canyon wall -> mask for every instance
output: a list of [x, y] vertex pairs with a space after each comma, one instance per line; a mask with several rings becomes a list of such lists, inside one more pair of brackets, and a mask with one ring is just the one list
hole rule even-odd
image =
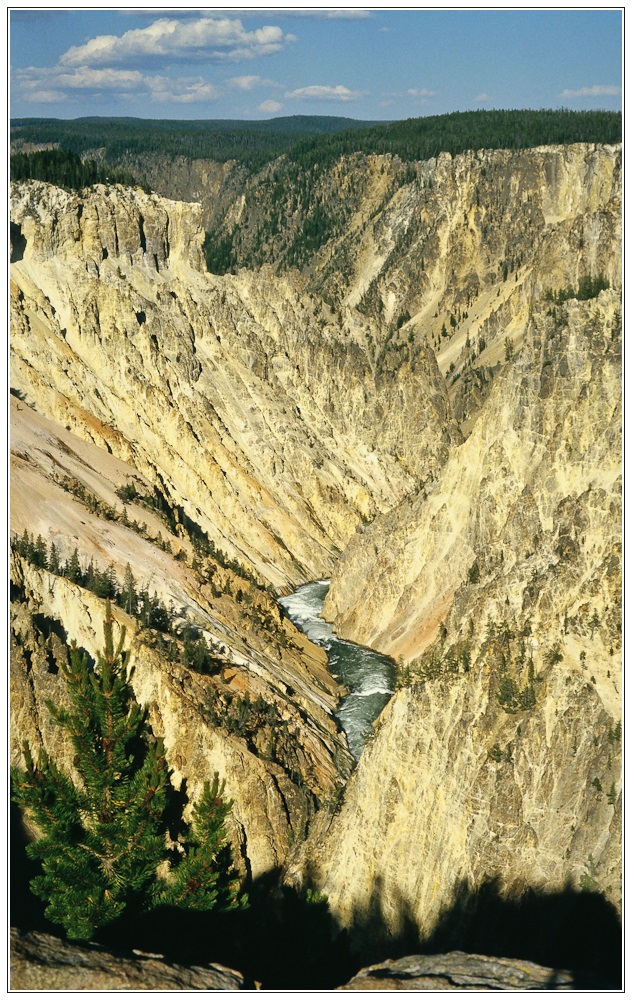
[[[589, 302], [572, 301], [533, 312], [522, 349], [498, 377], [469, 438], [453, 454], [434, 484], [361, 532], [344, 555], [327, 602], [340, 632], [399, 656], [398, 691], [377, 721], [375, 738], [365, 750], [326, 838], [311, 847], [308, 870], [342, 927], [361, 927], [371, 921], [395, 939], [408, 925], [429, 940], [449, 914], [459, 913], [491, 884], [501, 898], [519, 900], [530, 893], [570, 895], [581, 904], [581, 892], [600, 894], [616, 910], [621, 904], [621, 320], [619, 295], [608, 290]], [[586, 962], [594, 962], [598, 945], [586, 940]]]
[[575, 300], [534, 312], [522, 350], [501, 372], [469, 438], [454, 451], [439, 477], [388, 515], [380, 517], [357, 534], [340, 561], [327, 598], [324, 615], [333, 620], [338, 633], [408, 661], [422, 652], [437, 635], [459, 588], [475, 575], [484, 584], [493, 578], [501, 582], [509, 600], [504, 617], [521, 610], [529, 577], [548, 575], [547, 598], [557, 614], [574, 616], [581, 595], [560, 584], [567, 574], [567, 561], [580, 566], [578, 582], [587, 570], [592, 574], [621, 535], [617, 514], [621, 482], [621, 302], [616, 292], [604, 292], [586, 305]]
[[[452, 156], [446, 152], [421, 163], [405, 163], [395, 156], [349, 155], [322, 169], [315, 164], [307, 179], [294, 176], [291, 163], [274, 163], [246, 183], [244, 196], [221, 211], [221, 233], [232, 233], [237, 264], [273, 260], [277, 269], [290, 269], [300, 250], [304, 281], [343, 314], [349, 309], [379, 320], [383, 328], [372, 349], [385, 367], [403, 363], [408, 343], [426, 337], [437, 353], [442, 371], [493, 366], [498, 359], [497, 341], [507, 336], [519, 344], [531, 306], [548, 289], [577, 285], [580, 276], [601, 274], [612, 284], [620, 284], [621, 190], [621, 147], [585, 143], [523, 150], [481, 150]], [[315, 204], [327, 215], [328, 236], [312, 247], [304, 232]], [[219, 193], [212, 197], [217, 206], [223, 202]]]
[[[201, 208], [122, 188], [96, 188], [77, 196], [35, 181], [13, 187], [11, 220], [12, 554], [12, 755], [19, 764], [23, 737], [63, 759], [66, 753], [43, 708], [45, 697], [61, 697], [57, 663], [72, 638], [93, 654], [100, 645], [103, 601], [79, 585], [20, 556], [16, 543], [25, 530], [69, 558], [133, 577], [165, 603], [177, 628], [198, 628], [213, 646], [213, 669], [196, 672], [183, 655], [165, 656], [159, 637], [121, 609], [136, 663], [135, 688], [165, 743], [175, 780], [195, 794], [214, 769], [221, 771], [234, 802], [232, 835], [244, 874], [258, 876], [288, 863], [287, 879], [325, 892], [335, 921], [352, 929], [374, 920], [391, 939], [408, 923], [428, 939], [460, 894], [477, 892], [492, 882], [501, 895], [584, 891], [621, 908], [621, 149], [583, 145], [514, 152], [480, 152], [404, 165], [392, 157], [347, 157], [317, 180], [338, 223], [298, 273], [290, 251], [302, 220], [290, 214], [263, 246], [275, 265], [220, 276], [205, 273]], [[340, 636], [385, 651], [397, 661], [397, 688], [341, 797], [352, 763], [332, 713], [342, 692], [318, 651], [281, 614], [272, 597], [310, 579], [333, 577], [324, 612]], [[247, 258], [248, 240], [272, 215], [265, 185], [223, 210], [220, 170], [212, 178], [218, 213]], [[224, 723], [244, 696], [267, 704], [271, 714], [240, 734]], [[171, 512], [167, 522], [149, 500], [153, 495]]]
[[[328, 572], [356, 525], [398, 502], [426, 465], [440, 466], [457, 431], [450, 420], [447, 394], [431, 351], [419, 350], [405, 379], [384, 376], [377, 384], [363, 345], [366, 321], [342, 326], [323, 303], [266, 272], [218, 278], [204, 272], [199, 208], [120, 188], [96, 188], [81, 197], [38, 182], [14, 186], [12, 202], [11, 318], [13, 610], [12, 759], [19, 766], [23, 739], [64, 759], [60, 735], [47, 721], [44, 699], [64, 697], [57, 662], [72, 639], [94, 655], [102, 643], [103, 599], [75, 582], [19, 556], [16, 543], [26, 532], [67, 568], [74, 555], [84, 572], [109, 573], [119, 588], [130, 573], [135, 587], [162, 602], [169, 620], [170, 636], [118, 609], [132, 645], [136, 697], [150, 708], [155, 732], [164, 737], [174, 782], [195, 798], [205, 779], [218, 769], [234, 802], [232, 838], [244, 873], [256, 877], [278, 867], [320, 809], [336, 798], [352, 764], [345, 738], [332, 716], [342, 691], [328, 671], [325, 654], [306, 640], [282, 614], [271, 593]], [[213, 655], [197, 670], [184, 646], [186, 635], [203, 636]], [[384, 435], [376, 431], [390, 412], [395, 418]]]
[[131, 463], [233, 557], [252, 565], [263, 580], [281, 588], [328, 573], [357, 524], [396, 504], [425, 469], [440, 466], [458, 432], [451, 423], [446, 391], [432, 353], [425, 346], [416, 351], [406, 374], [376, 379], [363, 345], [366, 324], [361, 319], [342, 326], [319, 300], [298, 295], [291, 282], [262, 273], [216, 278], [202, 271], [200, 209], [121, 189], [95, 189], [83, 199], [35, 181], [13, 191], [12, 342], [12, 386], [35, 402], [42, 413]]

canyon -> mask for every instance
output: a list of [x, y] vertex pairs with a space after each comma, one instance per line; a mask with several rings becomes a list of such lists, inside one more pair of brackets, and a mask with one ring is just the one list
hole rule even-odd
[[[395, 942], [439, 942], [435, 951], [462, 947], [466, 918], [493, 897], [497, 912], [536, 897], [576, 913], [591, 901], [611, 934], [622, 908], [621, 435], [621, 147], [587, 143], [513, 151], [483, 150], [407, 164], [390, 154], [344, 156], [313, 179], [333, 222], [330, 237], [295, 264], [300, 215], [287, 209], [283, 227], [273, 227], [273, 167], [245, 180], [224, 165], [201, 165], [188, 187], [182, 171], [155, 172], [154, 193], [104, 184], [75, 193], [38, 181], [14, 183], [11, 192], [11, 760], [21, 767], [24, 739], [73, 772], [72, 755], [44, 707], [66, 698], [60, 667], [73, 640], [94, 656], [102, 644], [103, 598], [56, 568], [73, 560], [143, 589], [168, 609], [170, 641], [123, 605], [113, 612], [133, 654], [133, 689], [165, 747], [174, 785], [195, 800], [209, 774], [220, 772], [233, 805], [228, 829], [244, 885], [276, 877], [288, 892], [326, 897], [329, 916], [359, 960]], [[396, 686], [356, 764], [334, 714], [346, 690], [325, 656], [291, 621], [276, 599], [320, 579], [332, 579], [322, 613], [339, 638], [391, 656]], [[222, 275], [206, 271], [205, 231], [226, 233], [245, 263]], [[612, 977], [612, 953], [584, 928], [575, 943], [589, 970]], [[504, 952], [555, 966], [554, 943], [539, 936], [531, 953]], [[210, 659], [201, 670], [186, 654], [186, 636], [203, 637]], [[45, 545], [48, 556], [35, 562], [24, 535]]]

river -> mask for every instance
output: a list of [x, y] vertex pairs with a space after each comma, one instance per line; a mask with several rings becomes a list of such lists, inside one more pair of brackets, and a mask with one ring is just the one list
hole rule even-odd
[[365, 742], [372, 732], [372, 723], [378, 716], [393, 694], [393, 665], [391, 660], [381, 654], [338, 638], [330, 625], [320, 616], [329, 585], [329, 580], [312, 582], [302, 586], [293, 593], [278, 600], [292, 621], [309, 639], [326, 650], [332, 674], [350, 690], [349, 695], [343, 698], [335, 715], [345, 732], [352, 755], [358, 760]]

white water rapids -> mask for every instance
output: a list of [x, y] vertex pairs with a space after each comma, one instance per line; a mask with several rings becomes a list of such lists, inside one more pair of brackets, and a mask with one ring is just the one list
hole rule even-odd
[[340, 639], [334, 633], [331, 625], [320, 616], [329, 585], [329, 580], [312, 582], [298, 588], [294, 593], [278, 600], [294, 624], [304, 632], [310, 640], [324, 648], [327, 653], [332, 674], [350, 689], [350, 694], [344, 698], [335, 714], [346, 734], [349, 747], [355, 759], [359, 759], [363, 747], [372, 730], [372, 724], [392, 696], [393, 664], [388, 658], [374, 651]]

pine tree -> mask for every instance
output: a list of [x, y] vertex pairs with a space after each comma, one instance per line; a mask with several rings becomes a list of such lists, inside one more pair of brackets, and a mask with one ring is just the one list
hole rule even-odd
[[124, 581], [122, 595], [124, 602], [124, 607], [127, 613], [131, 615], [136, 615], [137, 611], [138, 601], [136, 590], [136, 583], [129, 562], [125, 566]]
[[25, 528], [20, 540], [18, 547], [19, 555], [27, 559], [30, 557], [32, 545], [27, 529]]
[[48, 566], [47, 547], [45, 542], [40, 533], [38, 535], [34, 546], [32, 558], [35, 566], [46, 569]]
[[243, 905], [238, 896], [234, 870], [232, 868], [232, 851], [226, 835], [225, 820], [231, 810], [232, 802], [223, 799], [224, 783], [215, 772], [213, 782], [205, 782], [203, 793], [193, 810], [193, 820], [189, 834], [183, 846], [184, 852], [178, 865], [172, 869], [170, 879], [164, 882], [159, 889], [157, 902], [183, 908], [206, 911], [216, 908], [227, 910]]
[[54, 543], [51, 543], [49, 562], [49, 568], [50, 572], [56, 575], [60, 575], [61, 567], [58, 551]]
[[81, 570], [77, 548], [75, 548], [71, 556], [70, 560], [66, 563], [64, 575], [74, 583], [80, 583], [83, 578], [83, 574]]
[[[136, 701], [128, 678], [129, 651], [124, 651], [125, 629], [116, 648], [113, 639], [113, 620], [108, 600], [104, 625], [104, 651], [98, 654], [97, 670], [92, 669], [85, 654], [72, 645], [69, 665], [63, 668], [72, 706], [68, 709], [46, 702], [53, 721], [67, 732], [75, 754], [74, 763], [82, 781], [76, 785], [43, 753], [36, 765], [27, 744], [25, 748], [26, 772], [13, 768], [14, 799], [29, 815], [42, 835], [27, 847], [28, 856], [41, 862], [43, 872], [30, 883], [35, 894], [47, 901], [46, 917], [64, 927], [69, 938], [90, 939], [98, 928], [110, 923], [128, 907], [146, 911], [164, 903], [192, 909], [233, 908], [241, 903], [223, 823], [232, 803], [224, 802], [217, 774], [212, 786], [208, 782], [196, 807], [188, 841], [177, 852], [169, 852], [166, 839], [169, 774], [161, 741], [153, 738], [144, 711]], [[158, 867], [168, 860], [167, 873], [158, 875]]]

